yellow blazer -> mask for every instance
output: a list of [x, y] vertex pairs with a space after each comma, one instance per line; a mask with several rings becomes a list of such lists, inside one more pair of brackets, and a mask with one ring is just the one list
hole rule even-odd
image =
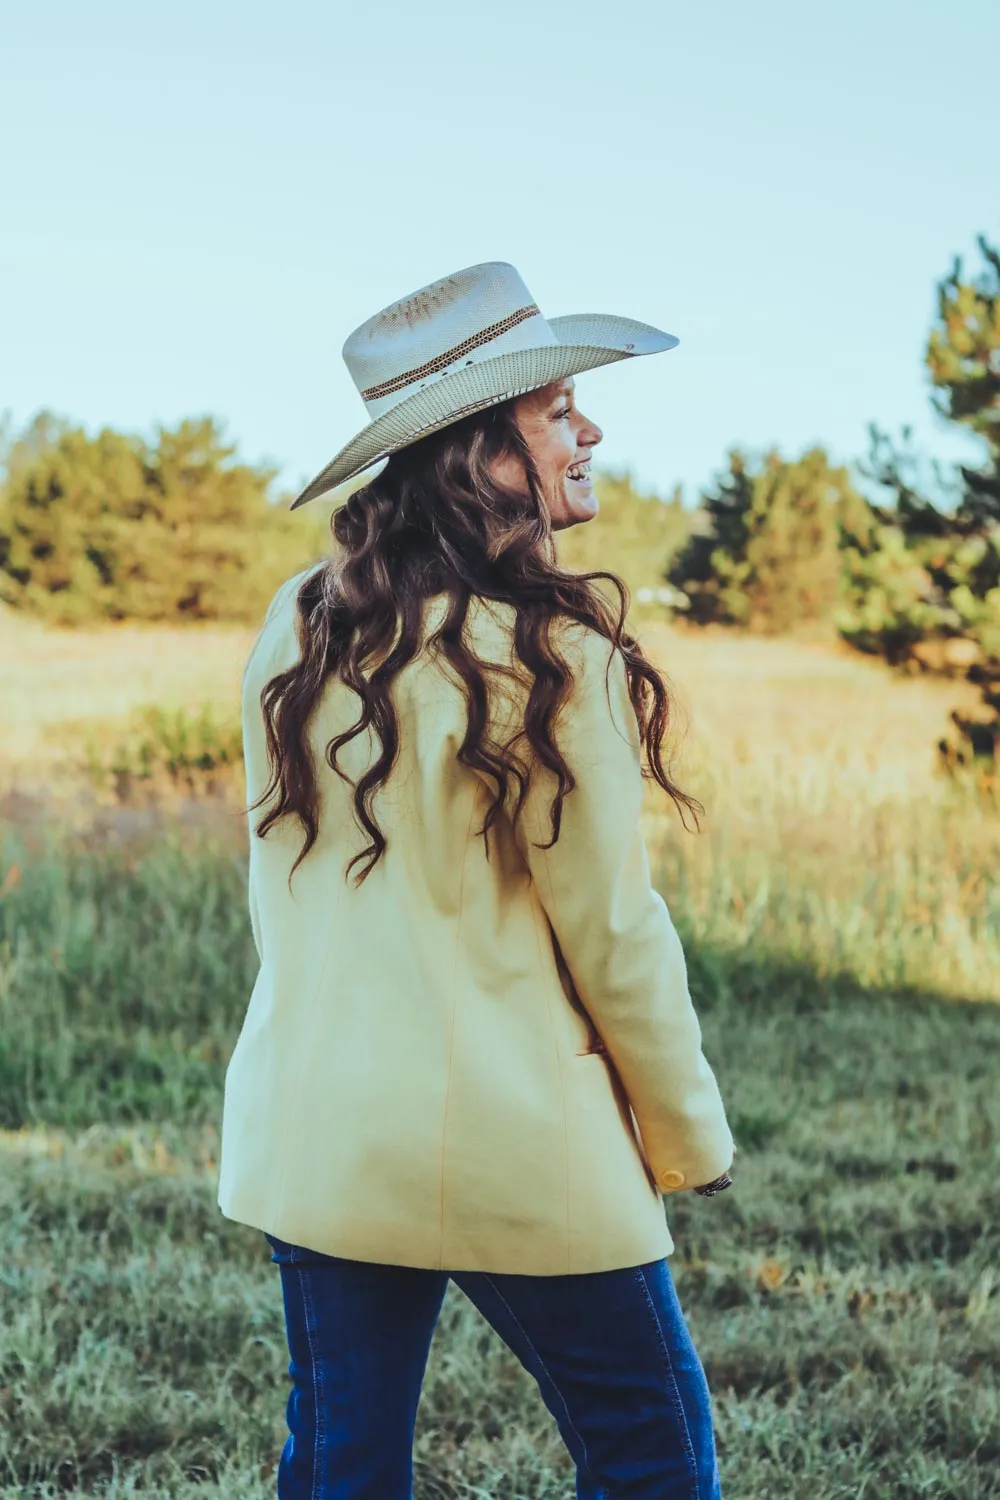
[[[339, 679], [330, 680], [309, 728], [320, 787], [319, 838], [287, 887], [303, 831], [288, 818], [262, 839], [250, 837], [249, 905], [260, 968], [226, 1076], [218, 1201], [225, 1216], [327, 1254], [412, 1267], [546, 1275], [595, 1272], [647, 1262], [674, 1251], [661, 1196], [708, 1181], [730, 1167], [733, 1141], [690, 998], [683, 950], [664, 901], [653, 887], [641, 824], [640, 740], [621, 655], [593, 630], [566, 621], [558, 640], [575, 682], [554, 734], [578, 781], [564, 801], [559, 841], [547, 852], [532, 847], [552, 837], [548, 814], [555, 778], [538, 765], [516, 832], [507, 816], [491, 828], [489, 862], [478, 830], [497, 787], [456, 759], [466, 732], [466, 703], [453, 669], [424, 651], [394, 679], [400, 756], [374, 805], [388, 848], [360, 888], [344, 883], [344, 865], [368, 840], [354, 820], [351, 787], [325, 763], [324, 745], [358, 718], [361, 700]], [[259, 694], [267, 681], [298, 658], [294, 603], [301, 573], [276, 594], [243, 673], [243, 728], [249, 802], [263, 793], [268, 774]], [[483, 662], [513, 663], [513, 608], [473, 598], [466, 637]], [[490, 735], [504, 744], [522, 721], [526, 692], [502, 683], [491, 704]], [[356, 779], [379, 754], [379, 742], [370, 729], [343, 747], [339, 764]], [[428, 601], [425, 629], [441, 623], [444, 595]]]

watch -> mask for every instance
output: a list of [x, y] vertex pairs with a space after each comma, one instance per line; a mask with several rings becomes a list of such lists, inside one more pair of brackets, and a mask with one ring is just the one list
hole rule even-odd
[[709, 1183], [701, 1186], [697, 1191], [703, 1196], [714, 1196], [716, 1193], [725, 1189], [732, 1185], [733, 1180], [728, 1170]]

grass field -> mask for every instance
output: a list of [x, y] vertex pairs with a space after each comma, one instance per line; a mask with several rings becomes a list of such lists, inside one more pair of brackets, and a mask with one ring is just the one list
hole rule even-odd
[[[1000, 1029], [999, 823], [934, 775], [932, 747], [959, 695], [949, 683], [892, 679], [877, 665], [822, 648], [725, 636], [693, 637], [650, 627], [644, 639], [675, 685], [684, 737], [676, 774], [708, 807], [701, 835], [688, 835], [649, 793], [648, 834], [657, 879], [686, 943], [693, 990], [740, 1148], [736, 1187], [712, 1201], [678, 1194], [667, 1205], [678, 1250], [670, 1264], [712, 1387], [726, 1500], [981, 1499], [1000, 1495], [1000, 1193], [994, 1175], [1000, 1129], [996, 1060]], [[5, 750], [0, 858], [0, 1500], [71, 1493], [205, 1499], [271, 1496], [283, 1429], [287, 1361], [277, 1274], [262, 1236], [221, 1219], [214, 1198], [222, 1078], [254, 977], [245, 902], [244, 833], [229, 804], [139, 809], [92, 805], [74, 782], [73, 748], [89, 720], [109, 724], [143, 703], [202, 704], [235, 714], [247, 632], [112, 631], [95, 637], [13, 629], [0, 629], [0, 693], [13, 706]], [[434, 1339], [417, 1426], [417, 1500], [569, 1500], [572, 1468], [532, 1381], [452, 1286]]]

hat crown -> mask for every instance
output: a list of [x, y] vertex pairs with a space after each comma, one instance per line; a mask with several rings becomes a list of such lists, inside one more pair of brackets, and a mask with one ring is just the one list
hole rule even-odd
[[486, 262], [460, 270], [398, 299], [364, 322], [347, 337], [342, 352], [347, 367], [372, 416], [376, 416], [405, 397], [461, 367], [520, 348], [548, 346], [559, 343], [515, 267], [507, 262]]

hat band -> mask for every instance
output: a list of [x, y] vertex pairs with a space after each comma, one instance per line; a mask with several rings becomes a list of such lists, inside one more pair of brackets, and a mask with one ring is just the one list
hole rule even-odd
[[529, 304], [484, 329], [421, 366], [408, 370], [381, 383], [361, 391], [362, 399], [366, 402], [379, 399], [410, 384], [414, 381], [438, 372], [471, 350], [490, 342], [527, 319], [540, 314], [540, 308], [535, 304]]

